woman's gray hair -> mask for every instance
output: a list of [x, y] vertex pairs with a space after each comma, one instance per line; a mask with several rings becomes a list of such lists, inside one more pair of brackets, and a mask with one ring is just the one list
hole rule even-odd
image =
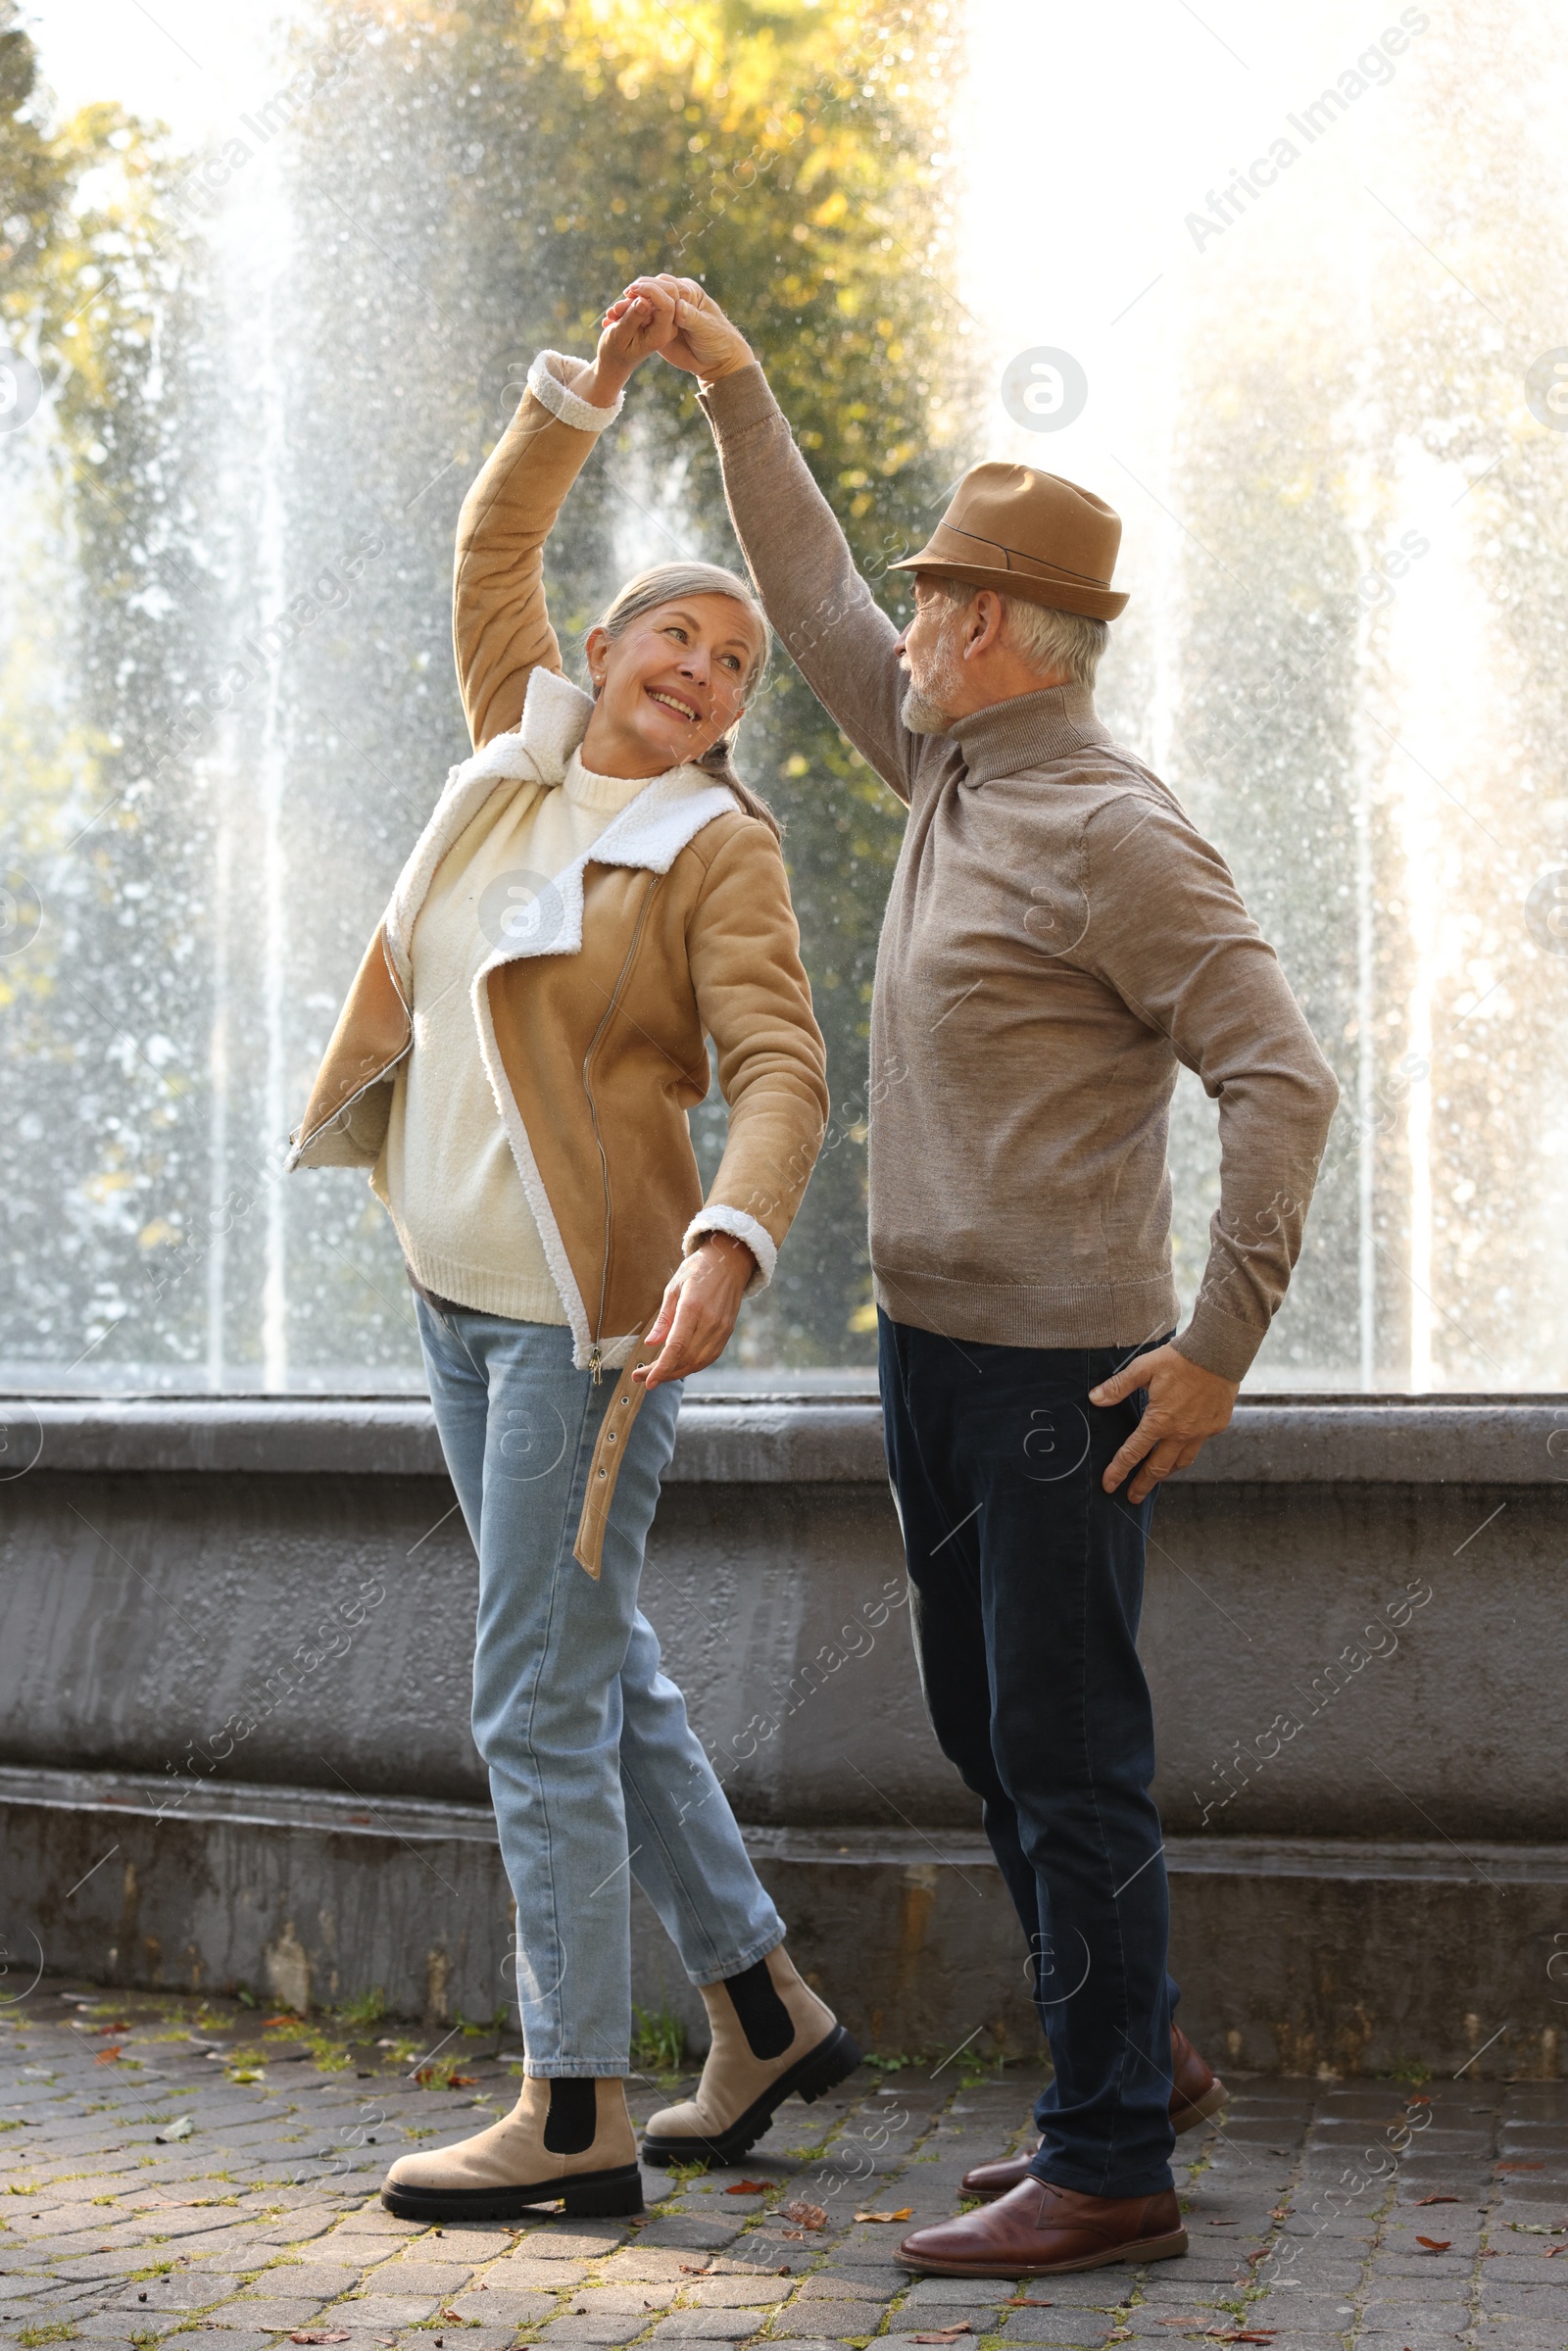
[[[740, 604], [757, 622], [759, 645], [743, 683], [743, 693], [748, 704], [765, 678], [771, 646], [770, 632], [762, 608], [747, 583], [721, 565], [687, 560], [654, 566], [626, 581], [595, 624], [613, 642], [625, 633], [633, 623], [661, 606], [700, 596], [725, 596]], [[768, 804], [737, 775], [731, 762], [738, 725], [714, 743], [696, 764], [728, 787], [748, 812], [763, 820], [778, 838], [782, 828]]]

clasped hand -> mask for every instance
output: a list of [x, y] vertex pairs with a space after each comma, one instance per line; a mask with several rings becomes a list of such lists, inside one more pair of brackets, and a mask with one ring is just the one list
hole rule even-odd
[[707, 383], [751, 363], [753, 355], [744, 337], [696, 281], [662, 273], [638, 278], [606, 310], [595, 360], [570, 388], [597, 405], [611, 406], [636, 368], [656, 354]]

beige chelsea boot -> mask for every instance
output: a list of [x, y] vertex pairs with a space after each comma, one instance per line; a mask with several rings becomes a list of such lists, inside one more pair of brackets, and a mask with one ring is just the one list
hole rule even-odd
[[829, 2009], [805, 1984], [781, 1945], [737, 1977], [700, 1987], [711, 2027], [711, 2044], [694, 2098], [654, 2115], [645, 2131], [641, 2151], [645, 2160], [660, 2167], [679, 2162], [734, 2163], [766, 2131], [775, 2109], [792, 2094], [811, 2102], [847, 2078], [860, 2063], [860, 2049]]
[[569, 2217], [634, 2214], [643, 2210], [641, 2176], [622, 2079], [527, 2078], [513, 2113], [480, 2132], [445, 2148], [403, 2155], [391, 2167], [380, 2194], [383, 2205], [392, 2213], [411, 2220], [504, 2220], [520, 2216], [528, 2206], [561, 2198]]

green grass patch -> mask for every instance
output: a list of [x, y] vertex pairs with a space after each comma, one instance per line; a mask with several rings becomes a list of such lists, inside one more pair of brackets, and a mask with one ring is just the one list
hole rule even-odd
[[27, 2351], [35, 2351], [35, 2347], [51, 2343], [74, 2339], [74, 2327], [68, 2321], [21, 2327], [16, 2340]]
[[631, 2062], [634, 2069], [663, 2079], [677, 2078], [686, 2068], [686, 2035], [683, 2021], [667, 2006], [655, 2010], [634, 2007]]
[[377, 1984], [363, 1992], [354, 1999], [339, 2006], [335, 2013], [340, 2022], [352, 2028], [363, 2029], [370, 2027], [382, 2021], [386, 2012], [386, 1996], [383, 1988]]

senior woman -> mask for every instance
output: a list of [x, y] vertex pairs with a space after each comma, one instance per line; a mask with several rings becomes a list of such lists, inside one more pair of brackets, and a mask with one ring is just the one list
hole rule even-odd
[[[525, 2078], [515, 2111], [475, 2137], [393, 2164], [382, 2200], [405, 2218], [505, 2218], [551, 2198], [576, 2216], [639, 2211], [642, 2181], [625, 2095], [630, 2034], [629, 1875], [652, 1900], [709, 2012], [712, 2043], [695, 2098], [653, 2119], [641, 2151], [654, 2162], [737, 2159], [787, 2095], [819, 2096], [855, 2068], [859, 2051], [789, 1962], [779, 1921], [636, 1600], [646, 1539], [673, 1444], [681, 1381], [722, 1352], [744, 1296], [765, 1285], [816, 1156], [829, 1101], [775, 822], [729, 765], [730, 739], [766, 661], [767, 626], [744, 582], [713, 565], [666, 564], [628, 583], [585, 640], [591, 695], [566, 680], [542, 592], [543, 548], [571, 484], [661, 331], [648, 303], [619, 308], [588, 364], [542, 352], [515, 416], [466, 499], [458, 531], [454, 606], [458, 673], [476, 755], [453, 771], [361, 965], [294, 1142], [290, 1165], [366, 1165], [405, 1251], [442, 1448], [480, 1562], [472, 1728], [489, 1775], [515, 1915]], [[709, 1093], [710, 1037], [730, 1117], [722, 1162], [704, 1202], [685, 1113]]]

